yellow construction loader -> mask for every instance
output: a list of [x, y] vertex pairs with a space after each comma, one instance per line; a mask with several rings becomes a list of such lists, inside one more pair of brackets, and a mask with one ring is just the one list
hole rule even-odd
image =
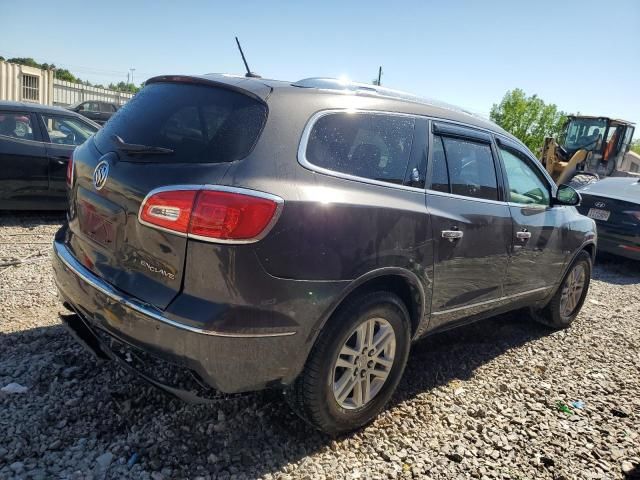
[[568, 116], [562, 135], [557, 139], [550, 137], [545, 138], [540, 160], [557, 184], [570, 184], [574, 186], [578, 186], [595, 181], [603, 177], [614, 175], [624, 156], [629, 150], [635, 127], [633, 123], [623, 120], [604, 117], [582, 116]]

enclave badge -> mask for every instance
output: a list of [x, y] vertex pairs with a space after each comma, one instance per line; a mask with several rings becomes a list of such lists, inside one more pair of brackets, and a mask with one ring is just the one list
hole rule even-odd
[[93, 184], [96, 190], [101, 190], [104, 186], [108, 177], [109, 171], [109, 164], [105, 161], [101, 161], [95, 168], [93, 174]]

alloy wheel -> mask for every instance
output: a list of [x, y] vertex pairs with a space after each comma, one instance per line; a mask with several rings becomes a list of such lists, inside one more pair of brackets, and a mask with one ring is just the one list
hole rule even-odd
[[571, 270], [566, 279], [562, 288], [562, 292], [560, 302], [560, 312], [563, 317], [570, 317], [574, 312], [579, 304], [586, 281], [586, 271], [584, 266], [579, 263]]
[[340, 350], [334, 363], [332, 379], [332, 387], [335, 400], [343, 409], [355, 409], [363, 407], [373, 399], [380, 391], [387, 379], [393, 366], [396, 349], [396, 337], [393, 328], [389, 322], [382, 318], [371, 318], [360, 324], [353, 330]]

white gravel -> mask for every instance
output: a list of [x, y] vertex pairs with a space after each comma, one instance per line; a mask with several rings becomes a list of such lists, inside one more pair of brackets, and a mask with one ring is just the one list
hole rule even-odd
[[[57, 319], [60, 310], [49, 265], [51, 237], [63, 219], [61, 215], [0, 214], [0, 263], [33, 255], [20, 265], [0, 268], [0, 388], [15, 383], [29, 390], [21, 393], [0, 392], [0, 478], [141, 479], [198, 478], [508, 478], [593, 479], [640, 478], [640, 264], [611, 257], [599, 259], [585, 308], [570, 331], [552, 333], [518, 313], [496, 318], [433, 337], [414, 346], [403, 381], [390, 406], [370, 427], [335, 441], [312, 430], [291, 413], [277, 392], [261, 392], [213, 406], [189, 406], [162, 394], [111, 364], [98, 364], [74, 342]], [[568, 406], [568, 414], [558, 410], [558, 402]], [[571, 402], [583, 402], [584, 408], [572, 407]]]

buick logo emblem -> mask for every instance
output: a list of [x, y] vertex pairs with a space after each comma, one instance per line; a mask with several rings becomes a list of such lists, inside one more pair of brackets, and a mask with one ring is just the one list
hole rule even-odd
[[598, 201], [600, 202], [595, 202], [595, 206], [599, 208], [604, 208], [606, 206], [605, 202], [602, 202]]
[[93, 175], [93, 184], [96, 190], [101, 190], [104, 186], [108, 177], [109, 171], [109, 164], [105, 161], [103, 161], [98, 164], [94, 170]]

